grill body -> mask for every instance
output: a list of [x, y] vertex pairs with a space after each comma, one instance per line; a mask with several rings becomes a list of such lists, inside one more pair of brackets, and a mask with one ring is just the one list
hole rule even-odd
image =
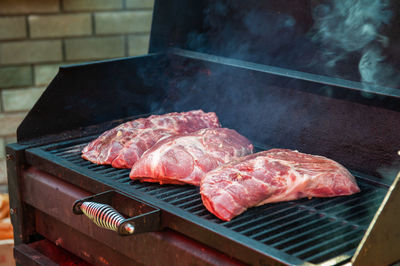
[[[282, 263], [295, 264], [309, 262], [317, 264], [333, 259], [340, 255], [340, 262], [350, 259], [387, 191], [388, 186], [374, 178], [356, 174], [362, 192], [354, 196], [325, 199], [313, 198], [267, 205], [255, 208], [229, 222], [223, 222], [208, 212], [202, 204], [198, 189], [192, 186], [160, 185], [130, 181], [128, 169], [115, 169], [108, 166], [97, 166], [80, 158], [80, 152], [83, 146], [87, 143], [87, 139], [81, 139], [70, 142], [34, 148], [27, 151], [27, 157], [29, 164], [38, 166], [43, 170], [54, 175], [60, 170], [56, 162], [60, 163], [70, 171], [72, 175], [77, 175], [76, 181], [84, 179], [83, 172], [101, 182], [96, 185], [79, 183], [79, 186], [94, 193], [102, 191], [105, 184], [110, 188], [121, 191], [162, 208], [164, 212], [162, 219], [164, 226], [174, 230], [213, 247], [223, 253], [235, 254], [234, 257], [243, 262], [253, 264], [271, 263], [269, 256], [275, 253]], [[65, 178], [70, 182], [75, 183], [69, 178]]]
[[[45, 247], [62, 249], [61, 256], [69, 255], [83, 264], [87, 262], [100, 265], [175, 264], [233, 265], [238, 264], [268, 265], [273, 264], [316, 264], [333, 265], [354, 262], [357, 254], [374, 257], [363, 246], [371, 232], [379, 235], [375, 226], [381, 216], [387, 221], [398, 217], [398, 211], [388, 215], [384, 210], [395, 209], [391, 203], [392, 194], [398, 194], [395, 179], [400, 165], [397, 152], [400, 145], [400, 92], [396, 89], [370, 86], [367, 91], [355, 75], [334, 77], [307, 68], [299, 61], [269, 60], [265, 57], [253, 57], [252, 53], [236, 54], [220, 48], [228, 45], [224, 36], [226, 28], [233, 28], [243, 35], [253, 51], [260, 52], [262, 41], [272, 37], [266, 33], [266, 39], [258, 38], [257, 32], [243, 30], [243, 15], [254, 11], [240, 1], [172, 1], [156, 1], [149, 55], [63, 67], [19, 127], [17, 133], [18, 143], [7, 146], [9, 188], [15, 239], [17, 261], [52, 262]], [[160, 185], [134, 182], [129, 179], [129, 171], [94, 165], [80, 157], [81, 148], [105, 130], [122, 122], [151, 114], [192, 109], [216, 112], [224, 127], [233, 128], [250, 139], [259, 150], [271, 148], [288, 148], [332, 158], [347, 167], [357, 179], [362, 192], [348, 197], [306, 199], [265, 205], [251, 209], [229, 222], [223, 222], [208, 212], [202, 205], [198, 189], [192, 186]], [[75, 200], [113, 189], [125, 197], [113, 200], [113, 206], [126, 217], [134, 216], [131, 201], [138, 201], [160, 210], [160, 231], [125, 237], [97, 227], [86, 218], [72, 213]], [[273, 4], [261, 1], [249, 1], [256, 7], [270, 14], [287, 14], [296, 19], [294, 36], [303, 37], [312, 24], [309, 7], [301, 1], [292, 1], [291, 5]], [[400, 259], [395, 253], [397, 238], [375, 240], [388, 264]], [[192, 43], [193, 37], [202, 37], [202, 48]], [[286, 50], [273, 55], [279, 59], [281, 54], [294, 55]], [[388, 229], [396, 236], [397, 229], [389, 224]], [[308, 49], [301, 51], [307, 59]], [[225, 16], [225, 27], [219, 24]], [[271, 53], [273, 47], [268, 47], [266, 54]], [[279, 22], [280, 16], [270, 15]]]

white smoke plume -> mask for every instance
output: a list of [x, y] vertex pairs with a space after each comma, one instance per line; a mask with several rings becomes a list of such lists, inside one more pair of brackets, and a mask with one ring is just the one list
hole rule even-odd
[[346, 58], [350, 53], [358, 52], [362, 55], [358, 65], [361, 80], [367, 90], [368, 84], [375, 85], [395, 86], [399, 84], [400, 80], [397, 76], [395, 70], [389, 65], [384, 62], [385, 58], [382, 52], [384, 47], [388, 47], [389, 39], [380, 33], [383, 27], [389, 24], [392, 17], [392, 13], [388, 8], [389, 3], [385, 0], [332, 0], [326, 4], [321, 4], [316, 7], [313, 14], [314, 16], [316, 33], [313, 37], [314, 40], [320, 42], [325, 49], [324, 56], [327, 61], [326, 66], [333, 69], [339, 61]]

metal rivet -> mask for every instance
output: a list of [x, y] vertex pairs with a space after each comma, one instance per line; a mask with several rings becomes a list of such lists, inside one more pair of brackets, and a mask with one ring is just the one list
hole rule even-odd
[[6, 154], [6, 159], [7, 161], [12, 160], [13, 160], [13, 156], [10, 154]]
[[12, 215], [16, 213], [16, 209], [12, 208], [10, 208], [10, 214]]

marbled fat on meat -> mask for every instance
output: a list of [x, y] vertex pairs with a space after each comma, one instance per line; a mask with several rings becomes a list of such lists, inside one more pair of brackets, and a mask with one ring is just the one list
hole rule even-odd
[[96, 139], [87, 145], [82, 151], [83, 158], [97, 164], [110, 164], [114, 167], [119, 168], [131, 168], [134, 163], [139, 159], [144, 152], [155, 144], [159, 139], [173, 135], [193, 132], [203, 128], [216, 128], [220, 127], [218, 118], [214, 112], [205, 113], [201, 110], [178, 113], [170, 113], [162, 115], [153, 115], [147, 118], [142, 118], [124, 123], [114, 128], [103, 133]]
[[199, 185], [202, 177], [209, 171], [240, 156], [244, 156], [251, 153], [253, 149], [253, 145], [243, 136], [239, 135], [235, 130], [224, 128], [204, 129], [191, 133], [168, 137], [160, 141], [150, 149], [143, 154], [143, 155], [132, 168], [130, 175], [131, 179], [152, 182], [175, 184], [188, 184]]
[[240, 214], [250, 207], [262, 205], [267, 203], [293, 200], [305, 197], [330, 197], [354, 194], [360, 191], [354, 177], [339, 163], [321, 156], [310, 155], [286, 149], [273, 149], [246, 156], [208, 172], [202, 180], [200, 187], [200, 191], [203, 202], [207, 209], [222, 220], [228, 221]]

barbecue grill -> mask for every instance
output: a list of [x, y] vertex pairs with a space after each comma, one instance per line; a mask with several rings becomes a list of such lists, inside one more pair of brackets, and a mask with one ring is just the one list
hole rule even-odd
[[[68, 260], [77, 264], [120, 265], [150, 264], [154, 265], [189, 264], [221, 265], [250, 264], [259, 265], [282, 264], [311, 264], [336, 265], [350, 262], [356, 265], [389, 264], [400, 260], [400, 230], [396, 222], [400, 220], [398, 172], [400, 139], [400, 91], [395, 88], [361, 83], [357, 68], [341, 69], [336, 73], [324, 72], [326, 61], [314, 59], [324, 48], [308, 37], [313, 25], [312, 11], [318, 6], [296, 1], [273, 3], [269, 1], [196, 1], [172, 0], [155, 2], [149, 55], [62, 67], [59, 72], [16, 131], [18, 142], [7, 146], [7, 162], [12, 222], [14, 227], [15, 243], [14, 255], [18, 263], [52, 264]], [[296, 149], [302, 152], [321, 155], [334, 159], [349, 169], [356, 178], [361, 189], [360, 193], [345, 197], [304, 199], [270, 204], [250, 209], [229, 222], [220, 220], [207, 211], [202, 204], [198, 188], [193, 186], [163, 185], [130, 181], [128, 169], [115, 169], [106, 165], [95, 165], [81, 158], [81, 149], [101, 133], [125, 121], [153, 114], [200, 109], [216, 112], [224, 127], [233, 128], [250, 139], [258, 151], [274, 147]], [[84, 215], [78, 215], [84, 202], [106, 204], [122, 215], [116, 232], [99, 227]], [[340, 64], [352, 66], [360, 54], [351, 54]], [[395, 61], [397, 51], [388, 49], [388, 58]], [[125, 232], [120, 228], [130, 223]]]

